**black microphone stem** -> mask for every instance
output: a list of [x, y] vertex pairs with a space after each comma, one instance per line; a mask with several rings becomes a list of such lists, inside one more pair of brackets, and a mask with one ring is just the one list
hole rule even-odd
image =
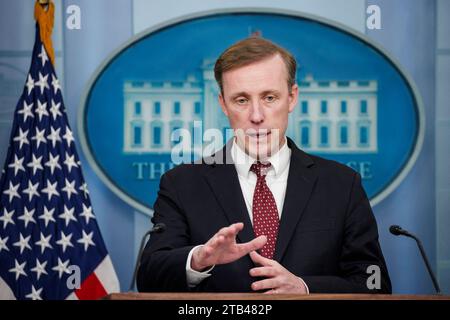
[[136, 281], [137, 273], [140, 266], [140, 262], [142, 257], [143, 252], [143, 248], [146, 242], [147, 238], [152, 232], [154, 230], [148, 230], [144, 235], [142, 238], [139, 250], [135, 268], [131, 282], [130, 286], [129, 291], [131, 291], [134, 289]]
[[438, 283], [432, 270], [429, 262], [426, 255], [421, 242], [415, 235], [411, 234], [407, 235], [409, 236], [415, 240], [418, 246], [423, 259], [427, 268], [429, 274], [431, 278], [435, 289], [437, 294], [441, 294], [441, 290]]
[[136, 282], [137, 274], [140, 264], [143, 253], [144, 246], [147, 240], [148, 236], [154, 233], [160, 233], [165, 231], [166, 227], [167, 226], [163, 223], [158, 223], [154, 225], [152, 229], [148, 230], [143, 236], [141, 242], [137, 258], [133, 275], [129, 289], [129, 291], [132, 291], [135, 286]]

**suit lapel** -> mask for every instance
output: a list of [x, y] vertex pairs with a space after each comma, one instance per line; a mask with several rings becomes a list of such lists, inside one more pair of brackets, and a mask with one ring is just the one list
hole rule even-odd
[[244, 229], [237, 235], [241, 243], [248, 242], [255, 238], [253, 229], [245, 203], [235, 167], [231, 160], [231, 156], [230, 151], [231, 147], [231, 143], [228, 143], [223, 150], [214, 156], [214, 159], [224, 161], [219, 164], [215, 163], [211, 165], [211, 169], [205, 176], [206, 179], [212, 191], [225, 214], [230, 224], [240, 222], [244, 222]]
[[287, 247], [308, 202], [314, 187], [317, 177], [313, 170], [309, 168], [314, 164], [313, 160], [297, 148], [293, 142], [288, 137], [288, 145], [292, 150], [285, 198], [280, 223], [274, 258], [274, 260], [281, 261]]

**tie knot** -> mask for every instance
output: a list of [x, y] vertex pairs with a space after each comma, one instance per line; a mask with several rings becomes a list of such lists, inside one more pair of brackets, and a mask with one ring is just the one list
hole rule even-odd
[[250, 170], [251, 171], [256, 174], [259, 179], [262, 176], [266, 176], [267, 174], [268, 169], [271, 167], [271, 163], [262, 163], [258, 161], [257, 162], [251, 165]]

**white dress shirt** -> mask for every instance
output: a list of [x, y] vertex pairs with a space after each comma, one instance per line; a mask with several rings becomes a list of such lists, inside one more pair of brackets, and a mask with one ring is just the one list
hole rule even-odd
[[[263, 162], [271, 162], [271, 167], [267, 170], [266, 182], [274, 197], [276, 204], [280, 220], [285, 197], [290, 163], [291, 151], [285, 139], [283, 146], [273, 155]], [[256, 174], [250, 171], [250, 166], [258, 160], [246, 153], [241, 147], [237, 145], [234, 138], [231, 150], [231, 156], [237, 172], [240, 185], [251, 222], [253, 223], [253, 216], [252, 212], [253, 202], [253, 195], [257, 180]], [[191, 267], [191, 261], [193, 252], [198, 246], [191, 250], [188, 256], [186, 267], [187, 282], [190, 287], [196, 286], [204, 279], [210, 276], [210, 272], [214, 267], [202, 272], [195, 271]]]

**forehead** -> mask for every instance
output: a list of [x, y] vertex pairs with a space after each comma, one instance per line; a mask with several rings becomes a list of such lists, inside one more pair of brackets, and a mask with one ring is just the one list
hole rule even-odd
[[256, 93], [271, 90], [280, 90], [287, 87], [287, 69], [285, 64], [281, 57], [277, 54], [266, 59], [235, 69], [225, 72], [222, 77], [224, 93], [226, 95], [232, 94], [238, 92]]

